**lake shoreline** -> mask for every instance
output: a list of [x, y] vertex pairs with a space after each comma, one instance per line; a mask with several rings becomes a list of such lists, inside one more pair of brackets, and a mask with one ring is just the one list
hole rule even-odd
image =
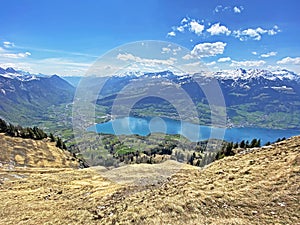
[[261, 139], [262, 143], [273, 142], [280, 138], [288, 138], [294, 136], [300, 135], [300, 130], [292, 129], [275, 129], [256, 127], [214, 127], [203, 125], [195, 124], [188, 122], [161, 117], [138, 117], [116, 117], [107, 122], [96, 124], [87, 128], [87, 131], [92, 131], [98, 133], [121, 135], [127, 135], [136, 134], [142, 136], [146, 136], [152, 133], [159, 133], [171, 135], [178, 134], [183, 136], [194, 142], [205, 140], [213, 138], [232, 142], [239, 142], [243, 140], [250, 141], [255, 138], [257, 139]]

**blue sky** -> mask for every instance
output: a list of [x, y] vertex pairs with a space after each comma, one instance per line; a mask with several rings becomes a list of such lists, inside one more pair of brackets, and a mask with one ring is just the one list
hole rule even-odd
[[244, 68], [261, 68], [273, 70], [283, 68], [288, 69], [300, 74], [300, 16], [299, 12], [300, 2], [296, 0], [257, 1], [203, 0], [176, 0], [120, 1], [115, 0], [105, 1], [88, 0], [82, 1], [60, 0], [43, 1], [33, 0], [2, 0], [1, 4], [0, 23], [0, 66], [5, 67], [12, 66], [16, 68], [36, 73], [67, 75], [84, 75], [87, 70], [99, 56], [116, 47], [131, 42], [145, 40], [158, 40], [172, 42], [188, 49], [212, 70]]

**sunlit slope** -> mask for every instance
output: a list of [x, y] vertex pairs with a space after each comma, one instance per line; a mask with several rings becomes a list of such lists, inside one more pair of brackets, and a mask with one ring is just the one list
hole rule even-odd
[[117, 221], [121, 224], [236, 224], [299, 224], [300, 216], [300, 138], [296, 137], [271, 146], [254, 150], [246, 154], [241, 154], [223, 159], [212, 164], [203, 170], [183, 170], [172, 177], [171, 181], [157, 188], [152, 188], [126, 196], [127, 190], [125, 190], [108, 201], [102, 203], [107, 207], [97, 211], [102, 224], [108, 224], [112, 221]]
[[[295, 137], [271, 146], [257, 149], [220, 160], [201, 170], [196, 167], [178, 165], [179, 169], [174, 169], [175, 164], [166, 162], [162, 164], [153, 165], [153, 171], [150, 164], [130, 165], [123, 168], [118, 168], [114, 171], [107, 171], [103, 168], [98, 167], [79, 170], [41, 168], [13, 171], [2, 171], [0, 176], [8, 178], [2, 180], [0, 187], [0, 224], [42, 224], [46, 223], [53, 224], [298, 224], [300, 220], [300, 137]], [[166, 173], [159, 174], [159, 166], [163, 172], [168, 166], [174, 174], [167, 179], [163, 179], [163, 182], [132, 182], [136, 179], [138, 167], [140, 167], [140, 177], [153, 179], [160, 178]], [[110, 180], [110, 174], [114, 181], [117, 176], [122, 177], [120, 184]], [[125, 182], [127, 176], [129, 182]]]
[[12, 169], [15, 167], [36, 167], [67, 168], [78, 168], [79, 164], [78, 160], [73, 157], [68, 151], [64, 151], [56, 147], [55, 146], [55, 142], [49, 142], [49, 140], [36, 140], [19, 138], [7, 136], [0, 132], [0, 166], [4, 168]]

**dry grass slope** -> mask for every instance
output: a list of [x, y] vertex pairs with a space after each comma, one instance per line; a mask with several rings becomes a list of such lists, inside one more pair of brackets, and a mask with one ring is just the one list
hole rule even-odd
[[79, 164], [77, 160], [68, 152], [55, 147], [55, 143], [44, 140], [39, 141], [30, 139], [25, 139], [7, 136], [0, 132], [0, 167], [11, 169], [15, 167], [37, 167], [44, 168], [42, 167], [57, 168], [78, 168]]
[[[296, 137], [268, 147], [257, 149], [245, 154], [241, 154], [223, 159], [214, 163], [202, 170], [189, 166], [183, 167], [166, 182], [155, 184], [135, 185], [124, 182], [117, 184], [102, 176], [99, 168], [91, 168], [79, 170], [71, 169], [24, 169], [20, 168], [9, 171], [2, 171], [1, 176], [8, 176], [16, 179], [6, 179], [0, 187], [0, 224], [299, 224], [300, 218], [300, 137]], [[136, 173], [136, 168], [131, 168], [126, 171], [131, 180], [133, 176], [130, 171]], [[140, 165], [143, 171], [149, 171], [149, 166]], [[147, 172], [143, 175], [147, 177]], [[161, 164], [162, 167], [167, 164]]]

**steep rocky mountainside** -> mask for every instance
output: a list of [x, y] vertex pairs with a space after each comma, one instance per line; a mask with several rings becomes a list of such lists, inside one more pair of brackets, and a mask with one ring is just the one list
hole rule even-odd
[[[167, 162], [157, 165], [130, 165], [108, 171], [104, 168], [97, 167], [80, 170], [63, 169], [65, 170], [45, 169], [1, 170], [0, 176], [5, 178], [0, 186], [0, 199], [2, 203], [0, 207], [0, 224], [15, 224], [24, 223], [29, 224], [44, 223], [67, 224], [299, 224], [300, 217], [300, 137], [294, 137], [267, 147], [248, 150], [231, 157], [227, 157], [211, 164], [203, 169], [186, 165], [176, 166]], [[136, 178], [141, 182], [135, 183]], [[151, 178], [144, 182], [144, 178]]]

